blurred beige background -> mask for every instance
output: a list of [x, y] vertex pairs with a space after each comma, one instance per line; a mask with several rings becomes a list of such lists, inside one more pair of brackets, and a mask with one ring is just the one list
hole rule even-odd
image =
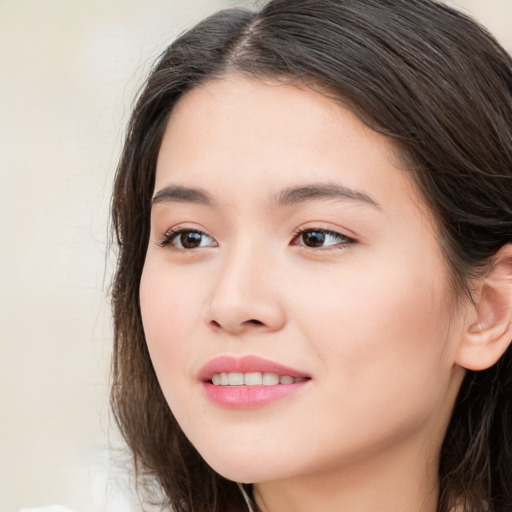
[[[111, 339], [107, 292], [110, 268], [107, 252], [107, 222], [111, 183], [131, 102], [152, 61], [175, 35], [202, 17], [223, 6], [252, 2], [220, 0], [127, 0], [0, 0], [0, 451], [0, 512], [16, 512], [23, 508], [59, 503], [79, 512], [133, 512], [138, 509], [119, 463], [118, 441], [108, 413], [108, 361]], [[479, 19], [512, 51], [512, 0], [460, 0], [451, 2]]]

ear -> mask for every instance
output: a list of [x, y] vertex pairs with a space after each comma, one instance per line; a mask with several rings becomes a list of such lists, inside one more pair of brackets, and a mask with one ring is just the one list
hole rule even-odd
[[508, 244], [498, 252], [491, 268], [479, 284], [475, 295], [479, 297], [476, 308], [468, 314], [461, 342], [457, 349], [455, 362], [466, 369], [477, 371], [486, 369], [496, 363], [506, 350], [512, 341], [512, 244]]

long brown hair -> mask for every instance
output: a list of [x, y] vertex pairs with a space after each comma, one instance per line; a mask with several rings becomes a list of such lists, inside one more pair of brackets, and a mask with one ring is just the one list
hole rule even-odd
[[[245, 507], [236, 484], [217, 475], [203, 460], [181, 431], [161, 392], [146, 346], [139, 307], [139, 284], [149, 237], [151, 195], [153, 191], [157, 156], [165, 127], [175, 104], [189, 89], [232, 72], [305, 84], [321, 90], [354, 111], [368, 126], [396, 140], [409, 173], [439, 222], [439, 240], [451, 269], [455, 291], [469, 294], [468, 279], [479, 274], [502, 246], [512, 242], [512, 60], [487, 31], [466, 16], [432, 0], [271, 0], [258, 11], [231, 9], [214, 15], [182, 35], [160, 57], [141, 92], [131, 118], [115, 182], [111, 217], [120, 254], [112, 292], [115, 336], [111, 401], [117, 422], [134, 456], [139, 475], [149, 475], [163, 490], [166, 500], [175, 512], [225, 512]], [[496, 365], [482, 372], [467, 371], [441, 451], [439, 471], [440, 485], [439, 512], [448, 512], [455, 504], [467, 512], [510, 512], [512, 508], [512, 358], [510, 348]]]

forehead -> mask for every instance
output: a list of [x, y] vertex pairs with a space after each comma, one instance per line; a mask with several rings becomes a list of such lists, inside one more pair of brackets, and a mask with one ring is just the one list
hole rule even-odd
[[[311, 179], [312, 175], [334, 165], [338, 161], [339, 176], [349, 181], [352, 174], [358, 174], [358, 180], [364, 179], [363, 168], [373, 167], [373, 178], [384, 175], [378, 169], [384, 165], [395, 168], [399, 159], [393, 142], [365, 126], [352, 112], [329, 98], [304, 86], [248, 79], [238, 75], [229, 75], [221, 79], [208, 82], [187, 93], [176, 105], [169, 120], [160, 151], [157, 169], [157, 186], [172, 173], [175, 179], [208, 179], [230, 171], [233, 179], [246, 171], [262, 180], [267, 178], [274, 183], [281, 178]], [[406, 176], [396, 168], [397, 181], [403, 181]]]

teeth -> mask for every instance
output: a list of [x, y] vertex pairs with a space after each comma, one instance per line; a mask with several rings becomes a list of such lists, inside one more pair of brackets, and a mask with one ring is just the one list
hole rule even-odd
[[275, 385], [279, 384], [279, 377], [277, 374], [271, 373], [264, 373], [263, 376], [263, 385]]
[[277, 384], [288, 385], [297, 382], [302, 382], [307, 379], [303, 377], [295, 378], [285, 375], [281, 376], [275, 373], [267, 372], [251, 372], [247, 373], [231, 372], [229, 373], [223, 372], [221, 373], [217, 373], [212, 376], [212, 382], [214, 385], [233, 386], [248, 385], [246, 386], [263, 385], [279, 385]]
[[228, 373], [228, 382], [230, 386], [243, 385], [244, 383], [244, 374], [242, 373]]
[[244, 384], [247, 385], [262, 385], [263, 383], [263, 378], [261, 373], [259, 372], [255, 372], [251, 373], [246, 373], [244, 376]]

